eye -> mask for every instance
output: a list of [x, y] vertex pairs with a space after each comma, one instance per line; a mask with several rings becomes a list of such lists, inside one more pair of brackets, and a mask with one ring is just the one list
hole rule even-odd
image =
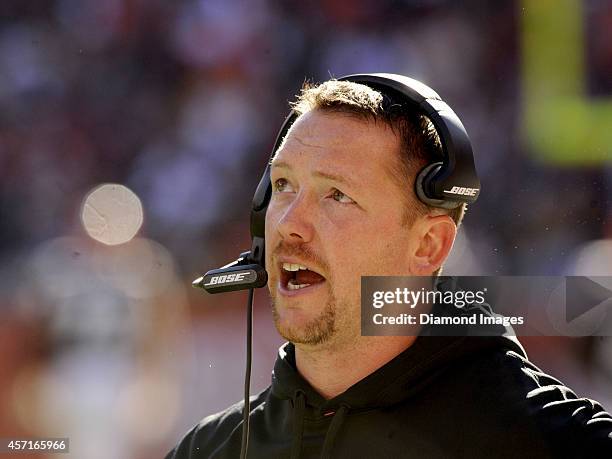
[[282, 193], [285, 192], [290, 192], [292, 191], [291, 187], [289, 183], [286, 179], [282, 178], [280, 178], [273, 181], [273, 191]]
[[342, 192], [340, 190], [334, 189], [331, 196], [334, 200], [341, 203], [348, 204], [354, 203], [354, 202], [350, 197], [346, 195]]

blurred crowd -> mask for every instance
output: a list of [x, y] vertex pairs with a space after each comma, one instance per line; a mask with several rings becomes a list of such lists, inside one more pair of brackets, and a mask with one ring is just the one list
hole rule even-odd
[[[251, 198], [289, 104], [305, 80], [319, 81], [349, 73], [382, 71], [410, 75], [433, 86], [461, 117], [472, 139], [483, 191], [478, 202], [470, 208], [445, 273], [468, 275], [612, 275], [612, 162], [561, 167], [536, 158], [521, 133], [521, 15], [528, 1], [372, 0], [199, 0], [170, 2], [162, 0], [3, 0], [0, 4], [0, 437], [70, 437], [73, 458], [159, 458], [195, 421], [240, 399], [244, 358], [244, 293], [210, 296], [188, 289], [191, 280], [206, 270], [223, 265], [249, 247], [248, 216]], [[577, 390], [612, 408], [612, 344], [610, 339], [525, 338], [524, 342], [533, 360]], [[81, 217], [84, 197], [97, 185], [108, 182], [124, 184], [141, 199], [145, 221], [137, 237], [122, 245], [108, 246], [93, 240], [84, 230]], [[600, 98], [612, 98], [612, 6], [606, 2], [586, 0], [589, 39], [585, 57], [590, 70], [586, 92]], [[265, 291], [257, 291], [253, 391], [266, 387], [280, 338], [274, 333]]]

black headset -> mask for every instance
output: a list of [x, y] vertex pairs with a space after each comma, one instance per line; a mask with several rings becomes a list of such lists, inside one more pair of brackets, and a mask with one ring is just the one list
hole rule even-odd
[[[471, 143], [464, 127], [458, 117], [433, 89], [418, 81], [401, 75], [381, 73], [375, 74], [356, 74], [338, 78], [342, 81], [349, 81], [366, 85], [408, 109], [425, 116], [431, 121], [440, 139], [442, 154], [441, 160], [427, 165], [418, 174], [415, 181], [415, 194], [424, 203], [430, 206], [448, 209], [453, 209], [464, 203], [473, 203], [480, 193], [480, 184], [475, 168]], [[250, 227], [252, 246], [250, 251], [242, 253], [237, 260], [221, 268], [210, 271], [193, 282], [194, 286], [201, 287], [211, 293], [216, 293], [262, 287], [267, 284], [267, 274], [265, 270], [265, 218], [272, 192], [272, 186], [270, 178], [270, 163], [268, 162], [253, 197], [250, 219]], [[270, 158], [271, 160], [294, 122], [299, 116], [295, 111], [291, 111], [278, 133]]]
[[[471, 143], [464, 127], [457, 116], [435, 91], [418, 81], [404, 76], [392, 74], [355, 74], [338, 79], [366, 85], [381, 92], [383, 96], [404, 108], [425, 116], [431, 121], [439, 136], [442, 152], [442, 159], [429, 164], [420, 171], [415, 180], [415, 192], [418, 198], [427, 205], [451, 210], [464, 203], [472, 203], [477, 199], [480, 189], [480, 183], [475, 170]], [[269, 161], [253, 198], [250, 220], [252, 246], [250, 251], [243, 252], [237, 260], [221, 268], [209, 271], [193, 282], [193, 286], [203, 288], [210, 293], [217, 293], [248, 289], [246, 341], [247, 345], [246, 354], [242, 440], [240, 459], [246, 459], [248, 450], [250, 404], [249, 400], [252, 347], [253, 289], [267, 284], [267, 273], [265, 269], [265, 217], [272, 193]], [[299, 115], [293, 110], [286, 119], [278, 134], [271, 154], [270, 161], [280, 146], [288, 131]]]

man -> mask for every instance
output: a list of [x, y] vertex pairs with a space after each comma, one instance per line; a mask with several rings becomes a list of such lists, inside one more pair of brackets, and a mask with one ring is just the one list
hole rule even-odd
[[[423, 166], [435, 160], [440, 145], [436, 134], [426, 119], [388, 103], [381, 93], [361, 84], [334, 80], [303, 90], [293, 109], [300, 113], [271, 162], [272, 196], [266, 213], [266, 266], [276, 328], [289, 343], [280, 348], [270, 387], [251, 399], [249, 458], [547, 457], [612, 457], [612, 418], [594, 401], [578, 398], [567, 388], [529, 363], [518, 341], [504, 337], [360, 336], [360, 278], [366, 275], [428, 276], [437, 274], [449, 254], [466, 206], [451, 211], [424, 206], [414, 195], [414, 177]], [[242, 402], [206, 418], [189, 432], [166, 458], [238, 458], [241, 449]]]

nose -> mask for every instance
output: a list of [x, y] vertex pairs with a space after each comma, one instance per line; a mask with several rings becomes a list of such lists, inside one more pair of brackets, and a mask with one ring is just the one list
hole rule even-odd
[[277, 229], [282, 238], [288, 242], [298, 242], [305, 243], [311, 241], [314, 233], [314, 228], [312, 220], [314, 212], [314, 203], [310, 202], [305, 194], [299, 193], [291, 203], [283, 210], [281, 210], [281, 216], [278, 222]]

